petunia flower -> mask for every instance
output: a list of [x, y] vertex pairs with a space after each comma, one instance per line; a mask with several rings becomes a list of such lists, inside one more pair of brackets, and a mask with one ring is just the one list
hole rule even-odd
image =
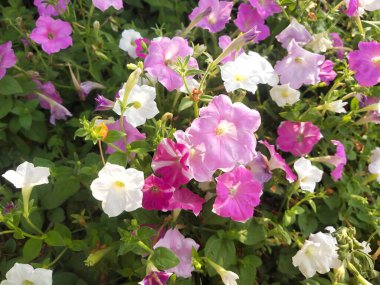
[[57, 19], [56, 20], [48, 16], [40, 16], [36, 22], [36, 28], [34, 28], [30, 35], [30, 38], [37, 43], [41, 44], [42, 50], [49, 54], [56, 53], [63, 49], [67, 48], [73, 44], [71, 36], [72, 30], [70, 23]]
[[344, 52], [343, 47], [343, 42], [339, 34], [334, 32], [329, 34], [331, 41], [332, 39], [332, 44], [334, 48], [337, 48], [336, 54], [337, 52], [337, 58], [342, 59], [343, 59]]
[[150, 42], [147, 38], [140, 38], [135, 40], [135, 50], [136, 56], [140, 58], [145, 59], [147, 55], [147, 50], [144, 49], [143, 44], [143, 42], [145, 46], [148, 46]]
[[[175, 71], [176, 63], [179, 57], [184, 58], [193, 54], [193, 49], [188, 44], [186, 39], [179, 37], [175, 37], [171, 39], [164, 37], [160, 39], [152, 41], [148, 49], [148, 54], [145, 59], [144, 66], [148, 73], [159, 81], [169, 91], [179, 88], [184, 84], [180, 75]], [[194, 57], [190, 57], [188, 67], [195, 69], [199, 66], [198, 65]]]
[[1, 281], [0, 285], [26, 285], [30, 284], [43, 285], [53, 285], [52, 274], [52, 270], [42, 268], [38, 268], [34, 269], [31, 265], [27, 264], [21, 264], [16, 262], [12, 268], [5, 274], [6, 280]]
[[119, 215], [124, 211], [130, 212], [142, 207], [143, 192], [141, 191], [144, 185], [144, 175], [142, 171], [139, 171], [133, 168], [126, 169], [121, 166], [113, 164], [107, 162], [103, 168], [99, 172], [98, 177], [91, 183], [90, 188], [95, 199], [102, 201], [102, 207], [104, 212], [110, 217], [114, 217]]
[[270, 180], [272, 176], [272, 172], [271, 172], [269, 167], [268, 160], [261, 152], [257, 152], [257, 156], [253, 158], [254, 159], [247, 164], [246, 163], [246, 168], [251, 171], [255, 180], [262, 184], [266, 183]]
[[34, 6], [36, 6], [38, 10], [39, 15], [42, 16], [57, 16], [65, 12], [67, 8], [67, 6], [70, 1], [71, 0], [57, 0], [53, 1], [47, 0], [34, 0]]
[[355, 71], [355, 78], [361, 86], [370, 87], [375, 85], [380, 82], [380, 43], [374, 41], [372, 42], [359, 42], [359, 49], [351, 52], [347, 56], [350, 70]]
[[154, 250], [159, 247], [164, 247], [170, 249], [178, 257], [180, 261], [178, 265], [172, 268], [166, 270], [166, 272], [174, 273], [179, 277], [187, 278], [191, 277], [191, 272], [195, 269], [192, 265], [192, 249], [198, 250], [199, 246], [194, 240], [190, 238], [186, 238], [176, 229], [169, 229], [166, 233], [164, 237], [159, 240], [154, 246]]
[[344, 13], [351, 17], [355, 17], [362, 16], [365, 12], [366, 11], [375, 11], [380, 9], [380, 2], [377, 0], [343, 0], [346, 5], [347, 8]]
[[185, 184], [190, 181], [191, 177], [191, 172], [188, 165], [189, 150], [184, 144], [176, 143], [170, 139], [164, 138], [157, 147], [156, 153], [154, 154], [151, 166], [155, 173], [161, 177], [164, 181], [175, 187]]
[[167, 208], [167, 210], [171, 210], [178, 209], [188, 210], [193, 211], [194, 215], [198, 216], [202, 209], [202, 205], [205, 203], [205, 199], [194, 193], [188, 189], [186, 188], [182, 188], [174, 191], [174, 193], [171, 199]]
[[300, 186], [301, 189], [310, 192], [314, 192], [315, 186], [316, 188], [316, 183], [321, 181], [323, 173], [323, 171], [316, 167], [311, 164], [311, 161], [303, 157], [300, 157], [294, 164], [294, 168], [298, 175], [298, 179]]
[[125, 30], [122, 32], [122, 36], [119, 43], [119, 48], [123, 50], [128, 53], [128, 55], [134, 59], [137, 58], [136, 49], [136, 40], [141, 39], [142, 37], [140, 33], [132, 29], [127, 29], [129, 30]]
[[281, 84], [289, 83], [292, 88], [296, 89], [300, 88], [304, 84], [315, 84], [320, 81], [319, 74], [319, 66], [324, 62], [325, 58], [323, 55], [315, 54], [308, 51], [302, 48], [293, 40], [289, 44], [287, 48], [289, 54], [282, 60], [277, 62], [274, 68], [278, 75], [279, 75]]
[[168, 284], [166, 283], [169, 279], [172, 274], [173, 273], [169, 273], [161, 271], [152, 271], [140, 282], [138, 283], [141, 285], [164, 285]]
[[266, 19], [266, 18], [282, 11], [280, 7], [277, 3], [276, 0], [249, 0], [249, 2], [253, 7], [257, 9], [257, 11], [261, 17], [261, 18]]
[[262, 193], [262, 186], [258, 181], [254, 180], [253, 175], [250, 171], [243, 166], [239, 166], [230, 172], [225, 173], [216, 178], [217, 185], [216, 186], [216, 190], [217, 196], [213, 205], [212, 211], [218, 215], [224, 217], [228, 217], [237, 222], [245, 222], [253, 216], [254, 209], [260, 202], [260, 197]]
[[311, 48], [311, 49], [314, 53], [318, 53], [325, 52], [333, 47], [332, 42], [328, 37], [326, 37], [325, 33], [320, 33], [313, 35], [312, 40], [312, 41], [307, 44], [307, 46]]
[[333, 62], [329, 60], [326, 60], [318, 67], [319, 71], [319, 77], [320, 81], [322, 81], [326, 83], [326, 85], [327, 85], [336, 78], [337, 74], [334, 70], [334, 64]]
[[6, 69], [13, 67], [16, 63], [17, 59], [12, 48], [12, 43], [13, 42], [9, 41], [0, 46], [0, 79], [3, 78], [6, 72]]
[[207, 262], [220, 276], [224, 285], [237, 285], [237, 284], [236, 280], [239, 279], [239, 276], [235, 273], [231, 271], [229, 271], [225, 269], [221, 266], [217, 264], [208, 258], [207, 257]]
[[105, 111], [113, 109], [115, 105], [115, 102], [108, 99], [103, 96], [98, 94], [95, 100], [97, 104], [95, 111]]
[[370, 157], [370, 163], [368, 167], [368, 169], [371, 174], [377, 175], [377, 180], [380, 184], [380, 148], [378, 147], [376, 147], [373, 151]]
[[117, 10], [119, 10], [123, 8], [123, 1], [121, 0], [92, 0], [93, 5], [97, 8], [101, 10], [103, 12], [112, 7]]
[[269, 92], [272, 99], [279, 107], [283, 107], [287, 105], [292, 105], [296, 103], [296, 102], [300, 100], [300, 92], [297, 90], [290, 87], [289, 83], [282, 85], [277, 85], [273, 87], [272, 88]]
[[283, 151], [292, 153], [295, 156], [301, 156], [307, 154], [311, 152], [314, 146], [322, 137], [319, 128], [310, 122], [299, 122], [283, 121], [280, 125], [277, 130], [278, 137], [276, 141], [277, 147]]
[[304, 245], [302, 247], [292, 259], [293, 264], [296, 268], [297, 266], [301, 272], [306, 278], [310, 278], [315, 275], [316, 272], [323, 274], [329, 272], [331, 268], [337, 268], [341, 265], [341, 261], [339, 259], [337, 242], [335, 238], [330, 233], [326, 233], [318, 232], [318, 233], [310, 235], [309, 239], [305, 241]]
[[189, 14], [189, 19], [192, 21], [200, 14], [205, 12], [206, 10], [211, 8], [211, 11], [196, 24], [198, 27], [209, 30], [212, 34], [220, 31], [224, 29], [225, 25], [229, 22], [232, 8], [233, 6], [233, 2], [226, 1], [212, 0], [200, 0], [198, 3], [198, 7], [194, 8], [190, 15]]
[[85, 100], [85, 99], [89, 94], [92, 90], [97, 89], [104, 89], [105, 87], [105, 86], [99, 83], [91, 81], [84, 81], [86, 82], [81, 82], [79, 86], [79, 91], [81, 100]]
[[122, 88], [119, 92], [119, 97], [116, 102], [113, 109], [114, 112], [125, 117], [125, 118], [132, 126], [136, 127], [144, 124], [147, 119], [151, 119], [156, 116], [159, 112], [155, 101], [156, 95], [156, 89], [153, 87], [145, 85], [140, 86], [136, 84], [132, 89], [126, 101], [127, 106], [130, 105], [122, 115], [121, 112], [121, 105], [124, 99], [126, 84], [124, 84]]
[[160, 178], [152, 174], [145, 179], [144, 186], [142, 190], [143, 192], [143, 196], [142, 205], [144, 209], [149, 210], [159, 210], [161, 211], [168, 208], [171, 199], [175, 190], [175, 188], [170, 185]]
[[304, 26], [299, 23], [298, 22], [295, 18], [292, 18], [289, 26], [286, 27], [281, 33], [276, 36], [276, 39], [281, 43], [283, 48], [288, 49], [288, 46], [291, 42], [293, 39], [298, 45], [299, 46], [303, 46], [310, 42], [312, 40], [312, 36]]
[[344, 107], [345, 106], [349, 103], [345, 102], [341, 101], [343, 100], [335, 100], [337, 101], [332, 101], [334, 102], [327, 103], [321, 106], [322, 108], [323, 109], [331, 112], [338, 113], [345, 113], [347, 112]]
[[359, 101], [359, 105], [362, 109], [366, 107], [372, 109], [371, 105], [373, 105], [375, 110], [368, 110], [365, 115], [356, 122], [357, 125], [371, 123], [380, 124], [380, 121], [378, 109], [375, 106], [379, 107], [380, 106], [379, 102], [380, 98], [364, 96], [366, 95], [360, 93], [355, 95], [357, 96], [356, 97]]
[[[230, 61], [234, 61], [238, 56], [244, 52], [245, 51], [241, 48], [238, 49], [233, 51], [221, 60], [221, 61], [223, 64]], [[218, 45], [220, 48], [224, 50], [226, 48], [230, 45], [232, 41], [230, 37], [226, 35], [219, 37], [218, 41]]]

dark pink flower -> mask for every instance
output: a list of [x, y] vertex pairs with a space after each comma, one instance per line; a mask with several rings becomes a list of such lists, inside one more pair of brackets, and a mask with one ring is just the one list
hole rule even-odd
[[217, 185], [216, 186], [217, 197], [213, 205], [213, 212], [222, 217], [228, 217], [235, 221], [241, 222], [245, 222], [253, 216], [254, 207], [260, 204], [260, 197], [262, 193], [262, 186], [259, 182], [254, 180], [252, 173], [243, 166], [239, 166], [230, 172], [225, 173], [216, 178]]
[[205, 201], [205, 199], [199, 196], [188, 189], [186, 188], [176, 189], [167, 209], [168, 210], [180, 209], [187, 210], [191, 210], [194, 214], [194, 215], [198, 216], [200, 212]]
[[359, 8], [359, 0], [345, 0], [348, 1], [347, 8], [345, 12], [348, 16], [353, 17], [358, 16], [359, 14], [358, 10]]
[[349, 68], [355, 72], [355, 78], [361, 86], [368, 87], [373, 86], [380, 82], [380, 43], [373, 41], [375, 42], [359, 42], [359, 50], [351, 51], [347, 56], [349, 63]]
[[164, 210], [168, 208], [171, 199], [175, 190], [176, 189], [164, 181], [160, 178], [154, 175], [151, 175], [145, 179], [144, 186], [142, 190], [143, 192], [143, 196], [142, 205], [144, 209], [149, 210]]
[[255, 8], [256, 8], [260, 16], [264, 19], [265, 19], [269, 16], [271, 16], [277, 13], [281, 13], [281, 9], [276, 2], [276, 0], [249, 0], [250, 4]]
[[71, 0], [57, 0], [53, 1], [49, 0], [34, 0], [34, 4], [37, 8], [40, 16], [57, 16], [65, 12], [67, 8], [67, 6], [70, 1]]
[[283, 151], [292, 153], [295, 156], [302, 156], [311, 152], [314, 146], [322, 137], [319, 128], [310, 122], [299, 122], [283, 121], [280, 125], [277, 130], [278, 136], [276, 141], [277, 147]]
[[110, 8], [111, 6], [115, 8], [113, 9], [119, 10], [123, 8], [123, 1], [121, 0], [92, 0], [94, 6], [99, 9], [103, 12]]
[[265, 25], [265, 20], [259, 14], [255, 8], [248, 4], [243, 3], [239, 5], [237, 17], [234, 21], [235, 25], [239, 28], [239, 30], [243, 32], [247, 32], [256, 26], [256, 31], [260, 33], [257, 36], [254, 41], [258, 42], [267, 38], [270, 34], [269, 27]]
[[110, 110], [114, 108], [115, 102], [108, 99], [103, 96], [98, 94], [95, 100], [97, 104], [95, 111], [103, 111]]
[[[234, 61], [238, 56], [244, 52], [245, 51], [241, 48], [238, 49], [240, 50], [235, 50], [233, 51], [225, 57], [221, 61], [223, 64], [230, 61]], [[220, 48], [224, 50], [226, 48], [230, 45], [232, 41], [230, 37], [226, 35], [219, 37], [218, 44]]]
[[232, 8], [233, 6], [233, 2], [214, 0], [200, 0], [197, 7], [195, 8], [189, 16], [189, 20], [193, 20], [200, 14], [211, 8], [211, 12], [201, 20], [197, 24], [196, 26], [209, 30], [212, 33], [218, 32], [224, 29], [225, 25], [229, 22]]
[[[174, 70], [178, 57], [185, 58], [185, 57], [193, 54], [193, 49], [188, 44], [186, 39], [179, 37], [175, 37], [171, 39], [164, 37], [162, 38], [151, 42], [148, 50], [148, 54], [145, 59], [144, 66], [148, 73], [155, 78], [170, 91], [181, 87], [184, 83], [180, 75]], [[191, 57], [188, 66], [192, 68], [197, 68], [198, 65], [195, 59]]]
[[58, 53], [61, 49], [65, 49], [73, 44], [71, 36], [72, 30], [70, 23], [58, 19], [56, 20], [48, 16], [40, 16], [36, 22], [36, 28], [34, 28], [30, 35], [30, 38], [37, 43], [41, 45], [42, 49], [48, 54]]
[[0, 46], [0, 79], [3, 78], [6, 72], [6, 69], [10, 68], [16, 64], [17, 59], [12, 48], [12, 43], [13, 42], [9, 41], [1, 45]]
[[[140, 133], [140, 131], [136, 128], [132, 126], [129, 122], [127, 122], [125, 117], [123, 116], [124, 121], [123, 122], [124, 132], [126, 136], [125, 140], [123, 138], [113, 143], [114, 145], [124, 151], [126, 148], [125, 141], [126, 141], [127, 145], [135, 141], [142, 140], [146, 138], [145, 134]], [[107, 126], [109, 130], [113, 130], [120, 131], [121, 129], [120, 123], [120, 119], [111, 124], [107, 124]], [[107, 154], [111, 154], [115, 152], [116, 150], [110, 146], [108, 146], [106, 152]]]
[[140, 38], [135, 40], [135, 46], [136, 44], [135, 50], [137, 57], [139, 57], [143, 59], [145, 59], [147, 55], [147, 50], [143, 47], [142, 42], [144, 42], [146, 46], [148, 46], [150, 42], [147, 38]]
[[337, 48], [338, 50], [336, 51], [337, 55], [337, 58], [342, 59], [343, 59], [344, 53], [343, 46], [344, 48], [343, 42], [341, 38], [338, 33], [330, 33], [329, 36], [332, 41], [333, 47]]
[[319, 67], [319, 76], [320, 80], [324, 82], [328, 85], [330, 82], [334, 80], [337, 75], [337, 74], [334, 70], [334, 64], [333, 62], [329, 60], [325, 60]]
[[189, 154], [189, 150], [184, 144], [176, 143], [170, 139], [164, 138], [157, 147], [157, 150], [153, 157], [151, 166], [155, 173], [160, 176], [166, 182], [170, 184], [175, 187], [188, 183], [192, 177], [191, 172], [188, 165]]
[[172, 274], [173, 273], [169, 273], [160, 271], [152, 271], [140, 282], [138, 283], [141, 285], [165, 285], [168, 283], [166, 283]]

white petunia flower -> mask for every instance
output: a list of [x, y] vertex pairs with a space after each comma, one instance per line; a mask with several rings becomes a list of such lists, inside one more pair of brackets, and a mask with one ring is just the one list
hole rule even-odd
[[332, 112], [337, 113], [345, 113], [347, 112], [344, 107], [345, 106], [349, 103], [345, 102], [341, 101], [343, 100], [338, 100], [330, 103], [326, 103], [324, 106], [325, 109]]
[[32, 284], [37, 285], [53, 285], [52, 276], [52, 270], [45, 269], [41, 268], [34, 269], [31, 265], [25, 264], [15, 263], [13, 267], [6, 273], [6, 280], [2, 281], [0, 285], [28, 285]]
[[223, 271], [218, 272], [220, 275], [224, 284], [227, 285], [237, 285], [237, 284], [236, 280], [240, 278], [239, 277], [235, 272], [225, 270]]
[[[128, 122], [135, 127], [142, 125], [146, 122], [146, 119], [150, 119], [159, 113], [155, 100], [156, 96], [156, 89], [153, 87], [145, 85], [139, 86], [140, 85], [135, 85], [128, 96], [126, 103], [128, 105], [130, 105], [123, 114]], [[113, 109], [118, 115], [121, 115], [121, 110], [120, 105], [123, 100], [126, 85], [124, 84], [122, 89], [119, 92], [119, 97]]]
[[280, 107], [284, 107], [286, 105], [292, 105], [298, 101], [299, 101], [300, 97], [300, 92], [297, 90], [290, 87], [289, 83], [287, 84], [274, 86], [269, 92], [271, 97], [276, 104]]
[[325, 33], [319, 33], [315, 35], [314, 34], [313, 39], [308, 45], [312, 50], [314, 53], [318, 53], [325, 52], [333, 47], [332, 42], [329, 38], [325, 36]]
[[109, 163], [105, 163], [107, 164], [100, 170], [98, 175], [99, 177], [92, 182], [90, 188], [95, 199], [102, 201], [102, 207], [105, 213], [110, 217], [116, 217], [124, 211], [130, 212], [142, 207], [142, 199], [143, 195], [141, 190], [144, 184], [144, 173], [132, 168], [126, 169], [121, 166]]
[[130, 29], [128, 30], [124, 30], [122, 33], [122, 37], [120, 40], [119, 44], [119, 48], [125, 51], [129, 54], [129, 56], [135, 59], [136, 57], [137, 59], [136, 49], [135, 51], [136, 47], [135, 40], [141, 38], [142, 38], [141, 34], [134, 30]]
[[377, 180], [380, 184], [380, 148], [378, 147], [376, 147], [372, 154], [370, 158], [370, 163], [368, 167], [369, 172], [373, 174], [377, 175]]
[[323, 172], [323, 171], [316, 167], [312, 165], [310, 160], [304, 158], [304, 157], [300, 157], [294, 164], [294, 168], [296, 171], [298, 175], [300, 186], [301, 189], [306, 191], [313, 192], [314, 192], [315, 187], [317, 182], [320, 182], [322, 178]]
[[307, 278], [314, 276], [316, 272], [323, 274], [329, 272], [331, 268], [338, 268], [341, 264], [337, 251], [338, 250], [337, 243], [336, 239], [330, 233], [326, 233], [318, 232], [318, 233], [310, 235], [309, 239], [305, 241], [304, 245], [302, 247], [292, 259], [293, 264], [295, 267], [299, 267], [299, 269], [303, 275]]
[[253, 52], [249, 52], [248, 54], [243, 53], [237, 57], [235, 61], [231, 61], [226, 63], [220, 67], [221, 71], [221, 75], [227, 92], [231, 92], [236, 90], [240, 88], [249, 91], [253, 93], [256, 92], [258, 84], [268, 84], [272, 86], [278, 84], [278, 77], [270, 63], [263, 57], [257, 53]]

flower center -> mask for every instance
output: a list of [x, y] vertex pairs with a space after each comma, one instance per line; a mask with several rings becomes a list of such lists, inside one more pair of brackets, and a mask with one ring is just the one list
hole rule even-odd
[[284, 98], [288, 98], [290, 95], [291, 94], [287, 91], [283, 91], [285, 92], [282, 92], [281, 96]]
[[241, 82], [245, 80], [245, 77], [244, 76], [240, 74], [236, 74], [234, 77], [235, 81], [240, 82]]
[[297, 137], [297, 142], [300, 142], [298, 143], [303, 142], [304, 138], [303, 134], [299, 134]]
[[121, 181], [116, 181], [115, 183], [114, 181], [114, 186], [115, 190], [119, 191], [123, 189], [125, 186], [125, 184]]
[[297, 57], [293, 60], [297, 63], [302, 63], [303, 62], [303, 58], [299, 57]]
[[53, 33], [49, 32], [47, 37], [48, 37], [49, 40], [51, 40], [55, 38], [55, 35]]
[[142, 106], [142, 104], [140, 102], [136, 101], [134, 102], [133, 103], [133, 107], [137, 109], [141, 108]]
[[237, 188], [236, 187], [233, 187], [229, 188], [229, 194], [233, 196], [236, 194], [237, 190]]
[[221, 136], [227, 134], [231, 134], [229, 135], [235, 136], [236, 134], [236, 129], [235, 125], [231, 122], [229, 122], [225, 120], [221, 120], [218, 125], [216, 129], [215, 128], [215, 133], [217, 136]]
[[159, 188], [156, 186], [152, 186], [150, 189], [151, 191], [155, 193], [159, 192]]
[[216, 22], [216, 18], [214, 14], [213, 13], [209, 15], [208, 20], [209, 24], [215, 24]]
[[130, 43], [130, 45], [134, 47], [135, 46], [136, 46], [135, 40], [131, 40]]
[[22, 283], [22, 285], [34, 285], [35, 283], [28, 280], [24, 280]]
[[380, 65], [380, 56], [376, 56], [378, 57], [373, 57], [371, 61], [375, 64], [378, 65]]

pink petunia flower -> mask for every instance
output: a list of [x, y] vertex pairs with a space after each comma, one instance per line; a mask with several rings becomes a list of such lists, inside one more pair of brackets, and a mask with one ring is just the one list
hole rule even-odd
[[30, 38], [37, 43], [41, 45], [42, 49], [48, 54], [58, 53], [61, 49], [65, 49], [73, 44], [71, 36], [72, 30], [70, 23], [58, 19], [56, 20], [48, 16], [40, 16], [36, 22], [36, 28], [34, 28], [30, 35]]
[[191, 172], [188, 165], [189, 154], [189, 150], [184, 144], [176, 143], [170, 139], [164, 138], [157, 147], [157, 150], [153, 157], [151, 166], [155, 173], [160, 176], [166, 182], [175, 187], [185, 184], [190, 181], [191, 177]]
[[296, 18], [292, 18], [289, 26], [286, 27], [281, 33], [276, 36], [276, 39], [281, 43], [283, 48], [287, 49], [289, 44], [293, 39], [299, 46], [303, 46], [310, 42], [313, 38], [312, 36], [304, 26], [297, 22]]
[[198, 27], [209, 30], [212, 33], [218, 32], [224, 29], [225, 25], [229, 22], [232, 9], [233, 5], [233, 2], [214, 0], [200, 0], [197, 7], [195, 8], [189, 16], [189, 18], [192, 22], [199, 14], [204, 13], [207, 9], [211, 9], [211, 12], [196, 24]]
[[96, 82], [90, 81], [84, 81], [86, 82], [81, 82], [79, 85], [79, 91], [78, 89], [79, 95], [81, 100], [85, 100], [87, 96], [88, 96], [90, 92], [96, 89], [103, 89], [106, 87], [101, 84]]
[[248, 4], [243, 3], [239, 5], [237, 17], [234, 21], [235, 25], [239, 28], [240, 31], [245, 32], [250, 31], [254, 26], [259, 33], [254, 40], [256, 43], [265, 39], [270, 35], [270, 31], [269, 27], [265, 25], [265, 20], [260, 15], [257, 10]]
[[223, 174], [216, 178], [217, 183], [216, 188], [217, 196], [213, 205], [213, 212], [222, 217], [228, 217], [237, 222], [245, 222], [253, 216], [254, 207], [260, 204], [260, 197], [262, 193], [262, 186], [259, 182], [254, 180], [252, 173], [243, 166], [238, 166], [233, 171]]
[[169, 229], [166, 233], [164, 237], [155, 244], [154, 249], [160, 247], [164, 247], [169, 249], [174, 252], [177, 257], [179, 258], [180, 262], [177, 266], [166, 270], [166, 272], [170, 272], [175, 274], [179, 277], [187, 278], [191, 277], [191, 272], [195, 269], [192, 265], [192, 249], [198, 250], [199, 246], [194, 240], [190, 238], [186, 238], [176, 229]]
[[[238, 56], [244, 52], [245, 51], [241, 48], [238, 49], [240, 50], [235, 50], [233, 51], [225, 57], [221, 61], [223, 64], [228, 62], [230, 61], [234, 61]], [[225, 49], [229, 46], [232, 41], [230, 37], [226, 35], [219, 37], [218, 44], [219, 47], [224, 50]]]
[[165, 285], [168, 283], [166, 283], [172, 274], [173, 273], [169, 273], [160, 271], [152, 271], [140, 282], [138, 283], [141, 285]]
[[[129, 144], [135, 141], [142, 140], [146, 138], [145, 134], [141, 133], [140, 132], [137, 128], [133, 127], [129, 122], [127, 122], [125, 117], [123, 116], [124, 121], [123, 122], [124, 133], [126, 134], [125, 140], [124, 138], [123, 138], [113, 143], [114, 145], [122, 150], [126, 149], [125, 141], [128, 145]], [[121, 131], [120, 119], [111, 124], [107, 124], [108, 129], [110, 130]], [[111, 154], [115, 152], [116, 150], [110, 146], [108, 146], [106, 150], [106, 154]]]
[[342, 48], [344, 47], [343, 42], [339, 34], [334, 32], [335, 33], [330, 33], [329, 36], [332, 41], [333, 47], [338, 48], [337, 52], [336, 50], [337, 56], [337, 58], [342, 59], [343, 59], [344, 54], [344, 50]]
[[[174, 70], [178, 57], [186, 58], [185, 57], [193, 54], [193, 49], [188, 44], [186, 39], [179, 37], [175, 37], [171, 39], [165, 37], [151, 42], [148, 50], [148, 54], [145, 59], [144, 64], [145, 68], [149, 74], [155, 78], [170, 91], [181, 87], [184, 83], [180, 75]], [[188, 66], [192, 68], [198, 68], [198, 65], [195, 59], [191, 57]]]
[[310, 122], [299, 122], [283, 121], [278, 128], [277, 131], [278, 136], [276, 141], [277, 147], [283, 151], [292, 153], [295, 156], [302, 156], [311, 152], [314, 146], [322, 137], [319, 128]]
[[12, 48], [12, 43], [13, 42], [9, 41], [0, 46], [0, 79], [4, 77], [6, 73], [6, 69], [10, 68], [16, 64], [17, 59]]
[[202, 209], [202, 205], [205, 203], [205, 199], [194, 193], [188, 189], [186, 188], [183, 188], [175, 190], [174, 194], [167, 208], [167, 210], [171, 210], [178, 209], [188, 210], [193, 211], [194, 215], [198, 216]]
[[345, 14], [351, 17], [359, 16], [359, 4], [360, 4], [359, 0], [347, 0], [344, 2], [348, 2], [346, 4], [347, 8], [345, 12]]
[[171, 199], [175, 190], [176, 189], [164, 181], [160, 178], [154, 175], [151, 175], [145, 179], [144, 186], [142, 190], [143, 192], [143, 196], [142, 205], [144, 209], [149, 210], [163, 210], [168, 208]]
[[58, 0], [54, 1], [44, 0], [34, 0], [34, 6], [36, 6], [38, 10], [39, 15], [42, 16], [57, 16], [65, 12], [67, 8], [67, 6], [70, 1], [71, 0]]
[[137, 57], [139, 57], [143, 59], [145, 59], [147, 55], [146, 51], [143, 46], [142, 43], [144, 42], [146, 46], [148, 46], [150, 42], [147, 38], [140, 38], [135, 40], [135, 46], [136, 44], [135, 50]]
[[121, 0], [92, 0], [94, 6], [99, 9], [103, 12], [110, 8], [112, 6], [114, 9], [119, 10], [123, 8], [123, 1]]
[[288, 44], [288, 55], [282, 60], [277, 62], [274, 68], [278, 75], [279, 75], [281, 84], [285, 84], [289, 83], [292, 88], [296, 89], [300, 88], [304, 84], [315, 84], [320, 81], [319, 74], [319, 66], [324, 62], [325, 58], [323, 55], [312, 53], [302, 48], [293, 40]]
[[255, 149], [256, 145], [256, 141], [254, 133], [259, 127], [261, 122], [260, 115], [256, 110], [252, 110], [240, 102], [232, 104], [231, 99], [225, 95], [220, 95], [213, 98], [207, 107], [200, 108], [200, 117], [193, 121], [188, 131], [189, 136], [191, 141], [191, 145], [196, 146], [203, 145], [205, 150], [204, 161], [208, 169], [212, 170], [221, 169], [224, 171], [230, 171], [238, 164], [245, 164], [252, 160], [256, 153]]
[[349, 62], [349, 69], [355, 72], [355, 78], [361, 86], [368, 87], [373, 86], [380, 82], [380, 43], [373, 41], [375, 42], [359, 42], [359, 49], [348, 53], [347, 57]]
[[264, 19], [277, 13], [281, 13], [282, 10], [281, 9], [276, 2], [276, 0], [249, 0], [249, 2], [253, 7], [257, 9], [257, 11], [262, 18]]
[[333, 62], [329, 60], [325, 60], [319, 67], [319, 76], [320, 80], [326, 83], [327, 86], [331, 81], [333, 81], [334, 80], [337, 75], [337, 74], [334, 70], [334, 64]]
[[96, 98], [95, 99], [97, 106], [96, 105], [95, 111], [105, 111], [110, 110], [114, 108], [115, 102], [108, 99], [103, 96], [98, 94]]
[[275, 147], [264, 140], [265, 141], [258, 141], [262, 144], [267, 148], [271, 156], [269, 162], [268, 160], [268, 165], [270, 170], [278, 169], [282, 169], [286, 174], [286, 178], [289, 182], [293, 182], [298, 179], [297, 178], [297, 177], [293, 172], [286, 162], [281, 156], [275, 149]]

